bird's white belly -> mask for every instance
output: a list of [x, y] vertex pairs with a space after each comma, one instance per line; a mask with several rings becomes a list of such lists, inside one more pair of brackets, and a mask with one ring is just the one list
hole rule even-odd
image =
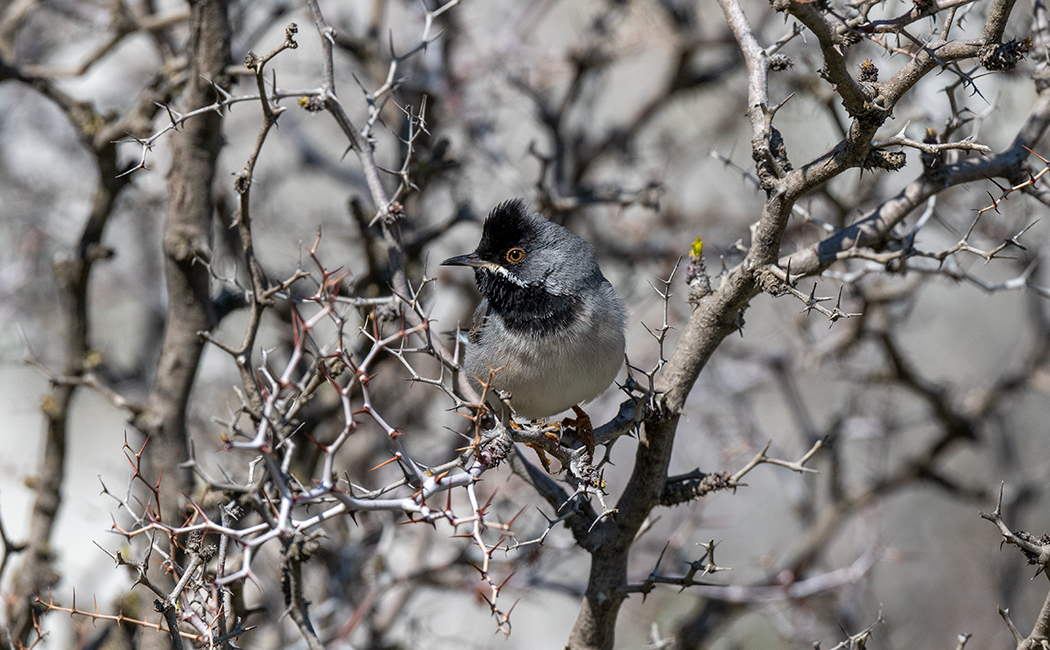
[[[467, 372], [481, 382], [490, 383], [490, 387], [511, 393], [510, 403], [518, 416], [533, 419], [554, 415], [598, 396], [613, 380], [622, 364], [623, 339], [607, 341], [605, 345], [572, 345], [573, 341], [587, 340], [594, 341], [594, 333], [570, 327], [560, 332], [532, 339], [521, 336], [494, 336], [493, 328], [486, 328], [481, 346], [474, 346], [468, 349], [465, 362]], [[484, 356], [478, 353], [479, 347], [488, 351]]]

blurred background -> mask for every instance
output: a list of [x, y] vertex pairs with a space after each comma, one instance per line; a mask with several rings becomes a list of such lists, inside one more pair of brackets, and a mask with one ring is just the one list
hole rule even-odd
[[[956, 648], [958, 634], [973, 634], [972, 647], [1006, 647], [1013, 638], [995, 608], [1007, 608], [1021, 630], [1031, 626], [1048, 589], [977, 512], [994, 510], [1001, 483], [1008, 525], [1038, 534], [1047, 529], [1048, 313], [1045, 270], [1023, 276], [1048, 247], [1046, 208], [1020, 191], [974, 220], [1000, 193], [989, 179], [943, 190], [913, 245], [934, 254], [962, 240], [987, 252], [1034, 223], [1015, 245], [989, 261], [966, 251], [902, 268], [856, 259], [799, 284], [856, 316], [832, 323], [791, 296], [756, 296], [739, 333], [723, 343], [690, 395], [670, 472], [738, 470], [770, 440], [772, 456], [793, 460], [825, 437], [808, 475], [766, 465], [747, 475], [747, 487], [670, 509], [658, 508], [635, 548], [628, 580], [637, 584], [654, 570], [680, 576], [714, 539], [717, 563], [733, 570], [706, 579], [723, 587], [663, 588], [629, 598], [620, 615], [617, 647], [780, 647], [830, 647], [874, 623], [875, 648]], [[423, 298], [439, 331], [467, 323], [478, 298], [469, 274], [437, 267], [437, 260], [474, 250], [483, 217], [498, 202], [516, 195], [593, 243], [604, 271], [630, 308], [628, 358], [634, 367], [650, 371], [662, 357], [650, 330], [662, 326], [665, 305], [656, 291], [699, 237], [711, 275], [739, 262], [765, 198], [753, 183], [744, 63], [717, 4], [707, 0], [571, 0], [463, 2], [436, 17], [426, 47], [395, 66], [395, 85], [371, 115], [366, 94], [384, 86], [393, 57], [419, 46], [433, 2], [320, 2], [336, 33], [336, 91], [356, 125], [375, 119], [374, 144], [379, 167], [407, 171], [402, 234], [412, 284], [431, 277]], [[0, 206], [0, 515], [8, 540], [24, 540], [41, 453], [49, 370], [61, 374], [66, 306], [51, 270], [76, 248], [100, 178], [84, 132], [55, 93], [83, 102], [104, 122], [130, 111], [149, 84], [178, 83], [187, 9], [181, 2], [18, 0], [0, 3]], [[496, 556], [496, 573], [509, 578], [499, 598], [513, 610], [509, 637], [499, 631], [481, 594], [469, 543], [448, 526], [398, 526], [394, 513], [331, 521], [318, 559], [308, 566], [313, 610], [331, 648], [561, 648], [578, 611], [589, 562], [568, 531], [556, 526], [543, 543]], [[252, 216], [257, 256], [273, 279], [292, 276], [321, 232], [318, 257], [326, 268], [347, 270], [346, 290], [363, 297], [388, 294], [361, 168], [331, 117], [301, 109], [296, 97], [320, 86], [321, 48], [310, 12], [298, 2], [231, 2], [233, 61], [278, 47], [290, 22], [299, 24], [298, 46], [268, 63], [267, 86], [287, 94], [254, 172]], [[104, 386], [131, 399], [144, 399], [153, 378], [167, 307], [161, 248], [171, 141], [162, 135], [146, 150], [130, 136], [116, 148], [122, 169], [144, 162], [115, 202], [101, 241], [109, 253], [96, 265], [89, 287], [90, 348]], [[82, 388], [68, 413], [69, 453], [58, 527], [51, 542], [58, 574], [55, 600], [113, 611], [133, 580], [98, 548], [116, 551], [125, 541], [109, 529], [124, 515], [103, 489], [124, 493], [130, 471], [122, 446], [143, 444], [125, 411], [97, 391]], [[879, 136], [972, 138], [996, 151], [1009, 146], [1036, 99], [1032, 75], [1047, 58], [1040, 49], [1012, 71], [994, 75], [967, 66], [926, 76], [897, 107]], [[833, 148], [849, 118], [821, 74], [816, 39], [793, 36], [779, 50], [791, 63], [770, 76], [770, 100], [788, 102], [775, 119], [796, 168]], [[454, 457], [466, 427], [444, 392], [407, 382], [405, 370], [390, 362], [377, 379], [377, 405], [416, 457], [434, 465]], [[819, 222], [842, 228], [878, 207], [925, 171], [918, 151], [909, 148], [903, 169], [845, 173], [807, 198], [785, 237], [783, 255], [814, 244], [826, 235]], [[194, 451], [207, 472], [242, 476], [249, 458], [222, 448], [241, 378], [229, 355], [208, 346], [187, 408]], [[237, 201], [232, 182], [254, 146], [262, 114], [255, 100], [224, 110], [213, 238], [214, 293], [245, 273], [232, 230]], [[542, 534], [551, 509], [506, 468], [487, 473], [480, 489], [524, 539]], [[340, 453], [338, 470], [372, 490], [398, 478], [396, 467], [368, 472], [392, 453], [386, 434], [369, 422]], [[848, 49], [852, 65], [871, 58], [885, 80], [907, 61], [911, 40], [882, 33]], [[47, 617], [44, 647], [89, 647], [103, 624], [63, 615]], [[293, 337], [287, 308], [267, 311], [257, 348], [285, 360]], [[762, 2], [742, 3], [763, 46], [792, 35], [792, 24]], [[344, 425], [337, 400], [321, 398], [304, 417], [315, 440], [331, 439]], [[691, 309], [679, 269], [667, 304], [668, 356]], [[604, 473], [610, 495], [620, 494], [634, 458], [634, 439], [620, 439]], [[245, 586], [246, 599], [279, 615], [279, 589], [262, 553], [259, 585]], [[244, 647], [298, 647], [294, 627], [279, 623], [253, 633]], [[953, 37], [978, 36], [989, 2], [959, 5]], [[1019, 0], [1006, 33], [1021, 38], [1037, 33], [1038, 8]], [[247, 313], [234, 310], [212, 334], [232, 345], [243, 336]], [[624, 395], [613, 388], [587, 409], [596, 423], [611, 419]], [[407, 148], [407, 113], [425, 105], [426, 133]], [[907, 13], [910, 2], [866, 3], [873, 19]], [[912, 35], [924, 41], [942, 29], [942, 17], [912, 23]], [[254, 94], [254, 80], [235, 64], [234, 96]], [[20, 556], [9, 551], [0, 589], [10, 594]], [[140, 138], [165, 130], [170, 114], [158, 109]], [[833, 11], [850, 18], [860, 5], [833, 2]], [[48, 93], [9, 71], [50, 83]], [[920, 209], [899, 228], [902, 235], [920, 219]], [[1034, 151], [1050, 158], [1045, 139]]]

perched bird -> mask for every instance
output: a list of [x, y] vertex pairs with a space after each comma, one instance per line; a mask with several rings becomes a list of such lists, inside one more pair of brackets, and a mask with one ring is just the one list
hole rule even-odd
[[512, 409], [520, 416], [532, 420], [552, 416], [598, 396], [610, 385], [624, 361], [626, 312], [622, 301], [599, 268], [590, 245], [572, 232], [532, 212], [522, 199], [514, 199], [498, 204], [486, 218], [481, 239], [474, 253], [450, 258], [440, 264], [472, 267], [483, 299], [476, 311], [464, 357], [464, 368], [476, 385], [507, 392]]

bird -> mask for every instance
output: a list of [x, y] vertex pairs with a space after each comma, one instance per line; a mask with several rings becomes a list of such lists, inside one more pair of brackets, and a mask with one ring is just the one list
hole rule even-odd
[[508, 403], [517, 416], [534, 422], [573, 408], [578, 416], [587, 417], [578, 405], [596, 398], [610, 386], [624, 362], [626, 317], [625, 304], [599, 268], [592, 246], [574, 233], [532, 211], [523, 199], [517, 198], [497, 204], [484, 221], [481, 239], [474, 252], [444, 260], [440, 265], [472, 267], [482, 299], [475, 312], [462, 364], [475, 386], [491, 396], [494, 389], [509, 395]]

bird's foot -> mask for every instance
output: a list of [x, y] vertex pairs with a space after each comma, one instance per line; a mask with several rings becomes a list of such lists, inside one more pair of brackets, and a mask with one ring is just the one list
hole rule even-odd
[[544, 436], [556, 443], [560, 445], [561, 437], [561, 423], [556, 422], [548, 425], [545, 421], [541, 420], [535, 423]]
[[[558, 424], [551, 425], [547, 425], [543, 419], [533, 421], [528, 425], [530, 429], [538, 430], [545, 436], [556, 443], [560, 443], [560, 429]], [[542, 465], [548, 474], [553, 473], [550, 461], [547, 456], [541, 444], [537, 443], [525, 443], [526, 446], [532, 448], [536, 453]], [[518, 431], [524, 431], [525, 427], [511, 418], [508, 423], [511, 429]]]
[[525, 443], [525, 445], [533, 449], [536, 453], [543, 467], [548, 474], [552, 474], [551, 463], [543, 449], [538, 443]]

